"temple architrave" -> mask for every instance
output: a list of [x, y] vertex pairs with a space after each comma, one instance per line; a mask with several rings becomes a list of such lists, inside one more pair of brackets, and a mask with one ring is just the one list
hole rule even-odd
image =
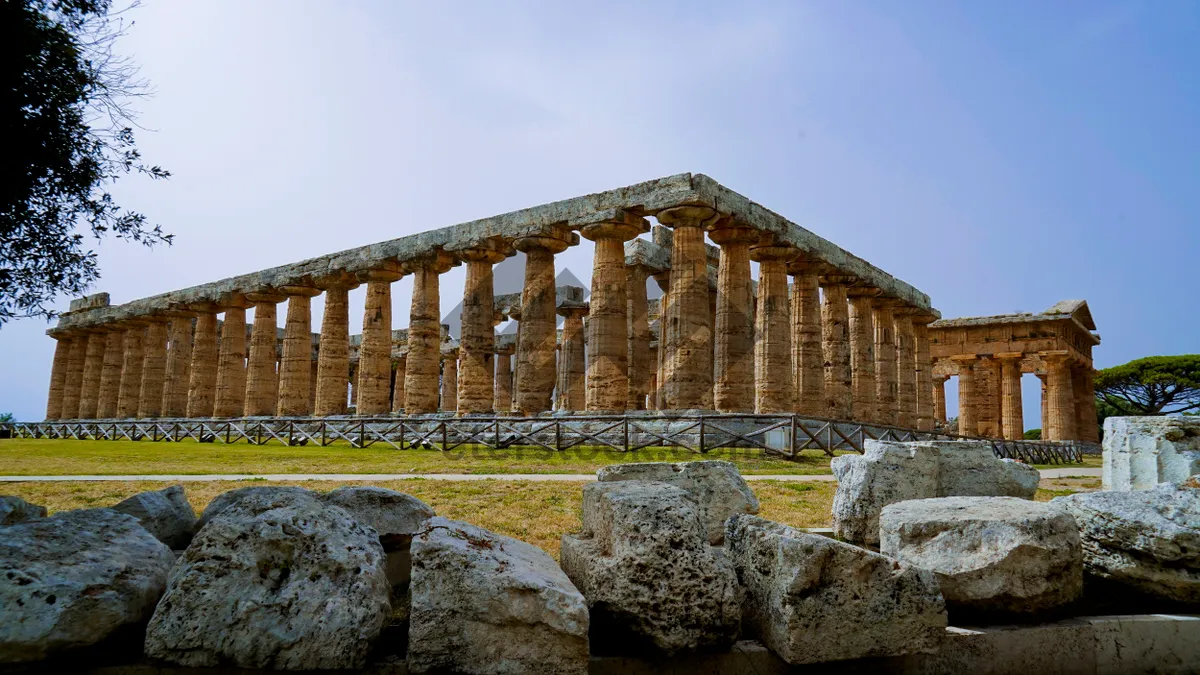
[[930, 323], [927, 328], [938, 422], [945, 422], [944, 384], [951, 377], [958, 377], [959, 407], [959, 434], [1016, 440], [1023, 438], [1021, 374], [1032, 373], [1042, 381], [1042, 436], [1043, 440], [1099, 442], [1091, 351], [1101, 340], [1085, 300], [1065, 300], [1036, 315], [1027, 313], [941, 320]]
[[[1014, 368], [1046, 375], [1056, 438], [1071, 438], [1080, 424], [1064, 412], [1090, 384], [1091, 319], [1071, 310], [1025, 318], [1050, 333], [1063, 321], [1078, 323], [1083, 333], [996, 348], [954, 337], [964, 320], [942, 321], [927, 295], [869, 263], [700, 174], [682, 174], [378, 243], [114, 306], [103, 293], [73, 301], [49, 334], [56, 342], [46, 419], [379, 416], [396, 414], [539, 415], [555, 411], [597, 414], [641, 410], [783, 413], [927, 430], [945, 416], [936, 396], [944, 376], [972, 372], [978, 394], [968, 400], [975, 433], [1000, 436], [1016, 419], [991, 410], [990, 387]], [[581, 234], [595, 243], [592, 288], [555, 287], [555, 255], [579, 243]], [[440, 322], [440, 276], [458, 265], [466, 267], [461, 336], [453, 340]], [[525, 284], [520, 294], [495, 295], [492, 286], [492, 267], [518, 251], [525, 253]], [[414, 276], [410, 326], [393, 327], [391, 285], [405, 276]], [[312, 332], [311, 299], [325, 295], [319, 332]], [[366, 285], [365, 306], [349, 307], [348, 290]], [[363, 334], [349, 335], [350, 312], [363, 312]], [[661, 298], [646, 297], [650, 278], [664, 292]], [[496, 333], [496, 325], [512, 320], [517, 332]], [[1008, 353], [1024, 356], [1003, 370]], [[949, 344], [971, 347], [948, 352]]]

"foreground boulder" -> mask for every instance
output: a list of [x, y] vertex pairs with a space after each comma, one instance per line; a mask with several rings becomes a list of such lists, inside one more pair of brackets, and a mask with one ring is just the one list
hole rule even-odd
[[196, 527], [197, 517], [186, 497], [184, 490], [181, 485], [174, 485], [159, 491], [150, 491], [137, 494], [115, 505], [112, 509], [137, 518], [148, 531], [171, 548], [177, 550], [186, 548]]
[[145, 654], [191, 667], [224, 665], [292, 670], [354, 668], [364, 666], [370, 647], [390, 618], [390, 588], [386, 578], [384, 553], [374, 531], [359, 524], [344, 510], [324, 504], [313, 492], [261, 487], [255, 494], [245, 494], [210, 520], [197, 534], [170, 576], [169, 585], [147, 628]]
[[19, 497], [13, 496], [0, 496], [0, 527], [12, 525], [27, 521], [46, 517], [47, 511], [45, 507], [29, 503]]
[[407, 664], [411, 673], [448, 672], [477, 674], [543, 673], [584, 675], [588, 669], [588, 610], [585, 600], [547, 552], [528, 544], [475, 526], [438, 517], [429, 521], [425, 532], [414, 538]]
[[898, 442], [867, 440], [864, 455], [843, 455], [832, 459], [831, 468], [838, 481], [833, 507], [833, 527], [835, 535], [848, 541], [873, 545], [879, 543], [879, 513], [888, 504], [909, 500], [955, 496], [1008, 496], [1033, 499], [1040, 477], [1036, 469], [1013, 460], [995, 458], [990, 443], [974, 441], [942, 441]]
[[0, 529], [0, 663], [40, 660], [65, 649], [97, 644], [123, 626], [141, 623], [149, 617], [164, 590], [174, 557], [169, 548], [140, 526], [136, 519], [105, 508], [65, 512]]
[[[248, 497], [259, 495], [271, 495], [271, 499], [282, 498], [286, 495], [319, 499], [318, 494], [304, 488], [291, 486], [255, 486], [235, 489], [221, 494], [209, 502], [196, 523], [197, 531], [202, 528], [220, 513]], [[271, 502], [260, 502], [260, 507]]]
[[1035, 612], [1075, 601], [1082, 593], [1082, 548], [1074, 519], [1061, 507], [1010, 497], [949, 497], [900, 502], [883, 507], [880, 522], [880, 553], [935, 574], [948, 607], [990, 612]]
[[1123, 491], [1152, 489], [1160, 483], [1179, 483], [1200, 472], [1200, 417], [1108, 417], [1104, 423], [1103, 462], [1102, 478], [1104, 490]]
[[710, 547], [698, 506], [685, 490], [660, 482], [624, 481], [591, 483], [584, 487], [583, 533], [562, 537], [561, 560], [563, 569], [586, 599], [591, 611], [593, 643], [625, 650], [653, 650], [670, 654], [681, 650], [729, 646], [737, 636], [740, 617], [740, 592], [732, 566], [719, 548]]
[[788, 663], [796, 664], [937, 651], [947, 623], [946, 610], [933, 574], [858, 547], [752, 516], [740, 515], [727, 521], [726, 547], [745, 592], [742, 621], [746, 632], [754, 635]]
[[597, 471], [597, 479], [602, 482], [634, 480], [664, 482], [683, 489], [690, 494], [698, 506], [710, 544], [719, 545], [723, 541], [725, 521], [734, 514], [758, 514], [760, 506], [756, 497], [733, 463], [719, 460], [706, 460], [680, 463], [637, 463], [606, 466]]
[[432, 508], [417, 498], [392, 490], [369, 486], [340, 487], [325, 495], [326, 502], [344, 509], [361, 524], [370, 527], [376, 531], [387, 557], [387, 573], [389, 582], [394, 586], [401, 586], [408, 583], [410, 574], [410, 544], [414, 535], [424, 529], [429, 519], [436, 515]]
[[1076, 494], [1055, 498], [1052, 503], [1063, 507], [1074, 516], [1081, 535], [1085, 572], [1159, 598], [1186, 603], [1200, 603], [1200, 489], [1161, 483], [1152, 490], [1124, 492], [1108, 491]]

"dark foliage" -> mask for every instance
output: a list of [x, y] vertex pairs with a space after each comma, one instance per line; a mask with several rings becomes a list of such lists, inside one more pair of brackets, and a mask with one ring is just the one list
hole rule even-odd
[[1200, 410], [1200, 355], [1180, 355], [1145, 357], [1123, 365], [1101, 370], [1097, 373], [1095, 383], [1098, 412], [1102, 417], [1117, 415], [1161, 415], [1183, 413]]

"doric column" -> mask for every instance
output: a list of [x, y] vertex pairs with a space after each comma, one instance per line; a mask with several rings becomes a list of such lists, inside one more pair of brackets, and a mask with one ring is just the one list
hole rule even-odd
[[[375, 416], [390, 412], [392, 325], [391, 284], [404, 275], [398, 263], [390, 263], [359, 274], [359, 279], [367, 284], [361, 343], [359, 353], [356, 414], [360, 416]], [[434, 368], [437, 363], [435, 353]], [[436, 389], [433, 393], [436, 399]]]
[[49, 421], [62, 418], [62, 408], [63, 394], [72, 344], [70, 338], [64, 334], [51, 335], [55, 340], [55, 351], [53, 359], [45, 419]]
[[451, 349], [443, 353], [443, 357], [441, 409], [444, 412], [457, 412], [459, 408], [458, 384], [459, 380], [458, 359], [459, 353], [458, 349]]
[[876, 396], [875, 359], [875, 331], [872, 305], [873, 298], [879, 294], [879, 290], [868, 287], [850, 287], [848, 291], [849, 310], [848, 321], [851, 352], [851, 382], [853, 419], [862, 422], [880, 422]]
[[358, 361], [356, 360], [349, 364], [349, 375], [348, 379], [349, 393], [349, 406], [357, 408], [358, 374]]
[[1024, 432], [1021, 381], [1021, 361], [1023, 354], [1019, 352], [995, 354], [995, 358], [1001, 362], [1001, 389], [1002, 409], [1001, 414], [1003, 438], [1010, 440], [1023, 440]]
[[585, 342], [583, 332], [583, 316], [588, 314], [589, 309], [586, 303], [560, 305], [557, 311], [564, 317], [562, 340], [562, 376], [559, 387], [560, 408], [569, 411], [579, 411], [586, 408], [586, 391], [585, 382], [587, 378], [585, 360]]
[[124, 350], [125, 330], [110, 330], [106, 337], [100, 384], [96, 417], [100, 419], [109, 419], [117, 417], [118, 404], [119, 400], [122, 368], [124, 361]]
[[97, 414], [101, 379], [107, 339], [109, 330], [104, 329], [94, 329], [88, 336], [83, 372], [78, 419], [95, 419]]
[[795, 413], [822, 418], [826, 412], [824, 393], [824, 359], [822, 342], [821, 307], [818, 276], [821, 268], [820, 264], [808, 260], [801, 259], [790, 262], [788, 272], [793, 278], [791, 300], [792, 328], [793, 371], [796, 402]]
[[945, 385], [950, 376], [939, 375], [932, 377], [932, 396], [936, 423], [944, 425], [947, 421]]
[[934, 316], [922, 314], [913, 316], [914, 328], [914, 342], [916, 377], [916, 429], [924, 431], [930, 431], [934, 429], [935, 406], [932, 397], [932, 364], [928, 331], [928, 324], [933, 320]]
[[313, 353], [310, 363], [309, 411], [316, 411], [316, 397], [319, 365], [317, 355]]
[[647, 409], [654, 410], [658, 408], [657, 380], [655, 374], [651, 372], [649, 385], [650, 387], [647, 399]]
[[628, 333], [627, 356], [628, 372], [627, 409], [640, 410], [646, 407], [653, 367], [651, 362], [650, 335], [648, 316], [648, 303], [646, 289], [649, 271], [642, 265], [628, 265], [625, 269], [628, 292]]
[[847, 421], [852, 418], [851, 397], [851, 386], [852, 382], [848, 325], [847, 285], [855, 281], [855, 277], [835, 274], [822, 276], [819, 280], [822, 292], [822, 339], [824, 359], [825, 417]]
[[490, 414], [494, 409], [494, 385], [495, 313], [493, 283], [493, 265], [504, 260], [511, 251], [507, 246], [498, 244], [491, 247], [477, 247], [456, 252], [466, 263], [466, 278], [461, 318], [460, 367], [458, 378], [458, 410], [460, 414]]
[[186, 413], [189, 418], [214, 416], [216, 387], [219, 364], [216, 306], [209, 304], [192, 306], [196, 313], [196, 319], [189, 372], [188, 396]]
[[163, 317], [151, 317], [149, 321], [143, 346], [144, 352], [139, 400], [137, 406], [137, 418], [157, 418], [161, 416], [165, 385], [168, 335], [168, 320]]
[[963, 355], [950, 358], [958, 365], [958, 395], [959, 399], [958, 434], [965, 436], [975, 436], [979, 434], [976, 413], [976, 407], [974, 398], [975, 388], [974, 370], [977, 359], [976, 355]]
[[535, 236], [518, 239], [513, 245], [526, 255], [520, 326], [518, 340], [516, 373], [515, 412], [525, 415], [534, 415], [551, 409], [556, 376], [555, 358], [556, 346], [555, 272], [554, 255], [565, 250], [573, 239], [570, 232], [557, 230], [546, 236]]
[[714, 223], [718, 215], [714, 209], [703, 206], [682, 206], [659, 212], [656, 217], [663, 225], [673, 228], [669, 296], [664, 312], [661, 345], [665, 346], [662, 385], [666, 409], [703, 409], [712, 396], [713, 382], [713, 331], [707, 271], [707, 253], [704, 241], [704, 228]]
[[905, 428], [915, 428], [916, 420], [916, 367], [914, 343], [914, 335], [911, 310], [897, 311], [894, 322], [897, 350], [896, 349], [897, 368], [898, 426]]
[[895, 312], [895, 300], [879, 299], [873, 303], [873, 314], [875, 334], [875, 365], [877, 420], [883, 424], [895, 426], [899, 421], [899, 408], [897, 374], [897, 352], [894, 326]]
[[344, 278], [324, 285], [325, 296], [317, 363], [316, 392], [313, 413], [318, 417], [341, 415], [346, 413], [349, 364], [348, 291], [357, 286], [356, 282]]
[[1047, 383], [1048, 377], [1046, 374], [1035, 374], [1040, 381], [1041, 397], [1040, 413], [1041, 427], [1041, 440], [1050, 440], [1049, 431], [1049, 400]]
[[629, 329], [628, 280], [625, 267], [624, 243], [650, 230], [644, 218], [621, 212], [613, 220], [585, 225], [580, 232], [582, 236], [594, 242], [593, 266], [587, 339], [590, 356], [587, 365], [586, 390], [586, 408], [590, 411], [616, 412], [625, 410], [628, 401], [629, 387], [628, 371]]
[[85, 368], [86, 354], [89, 338], [88, 334], [77, 334], [69, 339], [70, 343], [67, 364], [67, 370], [64, 380], [60, 419], [77, 419], [80, 410], [83, 375]]
[[275, 413], [280, 416], [306, 416], [311, 414], [310, 392], [312, 385], [312, 343], [311, 298], [320, 293], [319, 288], [306, 286], [286, 286], [279, 289], [287, 298], [288, 303], [285, 326], [281, 361], [279, 369], [278, 404]]
[[247, 300], [254, 304], [255, 313], [249, 349], [243, 416], [274, 416], [278, 409], [278, 382], [276, 366], [277, 346], [277, 304], [288, 296], [272, 292], [247, 293]]
[[1049, 439], [1057, 441], [1070, 440], [1077, 440], [1076, 425], [1077, 419], [1071, 370], [1072, 364], [1069, 353], [1065, 351], [1040, 352], [1046, 365], [1047, 373]]
[[392, 412], [399, 413], [404, 412], [405, 400], [405, 381], [408, 357], [406, 353], [398, 356], [395, 362], [393, 373]]
[[1076, 429], [1079, 440], [1095, 443], [1100, 442], [1094, 383], [1094, 368], [1089, 364], [1084, 363], [1077, 366], [1073, 372], [1073, 391], [1076, 401], [1077, 420]]
[[656, 401], [655, 405], [657, 409], [666, 409], [665, 384], [666, 358], [666, 345], [665, 340], [668, 309], [670, 297], [669, 270], [652, 275], [661, 292], [659, 300], [659, 312], [657, 320], [657, 333], [655, 339], [657, 345], [655, 357], [655, 372], [656, 386], [655, 391]]
[[124, 341], [124, 356], [121, 371], [120, 387], [117, 411], [117, 418], [132, 418], [137, 415], [138, 407], [140, 401], [144, 355], [143, 342], [147, 327], [146, 323], [142, 321], [137, 321], [130, 324], [125, 332]]
[[441, 251], [436, 251], [428, 255], [405, 263], [405, 270], [413, 275], [413, 285], [408, 336], [408, 359], [405, 376], [405, 414], [410, 415], [436, 413], [439, 407], [439, 371], [441, 336], [440, 313], [440, 292], [439, 275], [449, 270], [455, 260], [448, 254]]
[[792, 413], [795, 409], [795, 385], [791, 359], [791, 322], [788, 286], [787, 263], [798, 255], [798, 250], [786, 246], [761, 245], [750, 248], [750, 258], [759, 263], [759, 276], [754, 347], [755, 381], [755, 411], [759, 413]]
[[213, 417], [238, 417], [243, 414], [245, 407], [246, 373], [246, 337], [245, 310], [250, 304], [242, 294], [235, 294], [223, 305], [224, 313], [219, 348], [216, 384], [216, 396]]
[[194, 313], [184, 310], [172, 310], [168, 336], [168, 344], [162, 408], [162, 417], [181, 418], [187, 416], [188, 392], [191, 368], [193, 336], [193, 321]]
[[982, 355], [975, 368], [974, 397], [978, 430], [978, 435], [997, 438], [1003, 437], [1002, 415], [1002, 383], [1000, 361], [988, 355]]
[[496, 413], [507, 413], [511, 411], [512, 397], [512, 383], [511, 358], [514, 348], [497, 349], [495, 361], [495, 373], [493, 407]]
[[717, 302], [714, 333], [715, 348], [714, 359], [714, 405], [720, 412], [749, 412], [755, 409], [755, 379], [757, 364], [755, 326], [752, 309], [754, 305], [753, 286], [751, 282], [751, 262], [750, 245], [758, 243], [761, 235], [755, 230], [745, 227], [738, 227], [728, 220], [722, 220], [710, 230], [709, 236], [721, 249], [717, 282]]

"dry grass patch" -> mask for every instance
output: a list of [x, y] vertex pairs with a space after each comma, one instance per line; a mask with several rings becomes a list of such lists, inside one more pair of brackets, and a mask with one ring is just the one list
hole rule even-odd
[[[442, 516], [471, 523], [528, 542], [546, 550], [557, 559], [561, 535], [580, 530], [583, 483], [564, 481], [514, 481], [492, 480], [452, 481], [412, 479], [369, 483], [412, 495], [428, 503]], [[31, 502], [45, 506], [51, 511], [110, 506], [138, 492], [161, 489], [171, 484], [166, 482], [98, 482], [38, 482], [10, 483], [0, 487], [0, 492], [19, 496]], [[763, 517], [799, 527], [828, 526], [834, 483], [803, 483], [764, 481], [750, 484], [761, 500]], [[239, 487], [297, 485], [319, 491], [328, 491], [343, 485], [366, 485], [362, 482], [304, 481], [200, 481], [184, 483], [188, 498], [198, 513], [217, 495]]]

